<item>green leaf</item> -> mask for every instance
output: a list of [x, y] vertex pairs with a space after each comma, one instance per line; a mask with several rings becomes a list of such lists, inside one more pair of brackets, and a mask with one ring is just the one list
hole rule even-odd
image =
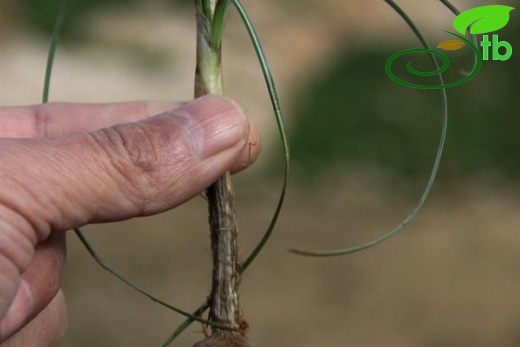
[[[340, 249], [313, 251], [294, 249], [290, 249], [291, 252], [299, 255], [319, 257], [326, 257], [350, 254], [362, 251], [377, 245], [385, 241], [398, 234], [406, 225], [410, 223], [420, 210], [426, 201], [430, 193], [437, 176], [446, 140], [448, 121], [448, 95], [445, 86], [446, 86], [442, 74], [437, 74], [441, 86], [440, 91], [442, 95], [443, 105], [443, 113], [440, 140], [439, 143], [431, 172], [425, 188], [414, 208], [409, 213], [400, 223], [387, 233], [369, 242], [356, 246]], [[392, 0], [384, 0], [388, 5], [394, 9], [399, 16], [404, 20], [423, 46], [425, 51], [430, 52], [431, 59], [437, 71], [442, 70], [428, 43], [421, 32], [410, 17], [406, 13], [403, 9]]]
[[477, 7], [463, 12], [454, 19], [453, 25], [456, 30], [464, 36], [466, 31], [470, 27], [470, 34], [484, 34], [496, 31], [506, 26], [510, 18], [509, 14], [514, 8], [509, 6], [501, 5], [489, 5], [485, 6]]

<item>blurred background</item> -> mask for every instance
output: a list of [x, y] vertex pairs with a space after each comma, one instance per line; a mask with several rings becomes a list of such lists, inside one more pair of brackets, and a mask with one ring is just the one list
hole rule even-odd
[[[470, 82], [448, 90], [450, 117], [446, 151], [432, 195], [417, 218], [396, 238], [362, 253], [337, 258], [319, 259], [297, 257], [286, 252], [288, 248], [326, 249], [350, 246], [369, 241], [394, 227], [411, 210], [428, 179], [440, 134], [442, 106], [440, 92], [409, 89], [398, 85], [385, 76], [384, 63], [391, 54], [420, 45], [405, 24], [382, 0], [345, 1], [333, 0], [243, 0], [260, 35], [280, 91], [292, 148], [292, 172], [287, 202], [273, 238], [266, 249], [244, 275], [241, 289], [242, 305], [250, 327], [249, 338], [260, 346], [315, 346], [338, 345], [376, 347], [518, 346], [520, 342], [520, 278], [518, 274], [520, 234], [520, 172], [519, 61], [515, 49], [520, 46], [520, 19], [514, 10], [509, 25], [497, 33], [513, 47], [513, 57], [507, 61], [485, 61], [481, 72]], [[50, 97], [52, 101], [105, 102], [140, 99], [187, 100], [192, 97], [195, 37], [192, 1], [140, 0], [73, 0], [56, 59]], [[210, 289], [210, 260], [205, 201], [199, 198], [163, 215], [104, 225], [92, 225], [84, 229], [103, 258], [129, 278], [168, 302], [191, 311], [204, 301]], [[69, 261], [63, 286], [68, 299], [70, 322], [62, 347], [108, 346], [159, 346], [183, 319], [133, 292], [101, 270], [71, 234], [69, 238]], [[224, 70], [227, 94], [237, 100], [260, 127], [264, 150], [258, 163], [235, 178], [243, 255], [253, 248], [271, 218], [280, 189], [282, 153], [276, 127], [255, 55], [237, 16], [231, 9], [225, 33]], [[1, 0], [0, 5], [0, 106], [40, 103], [51, 29], [61, 1]], [[453, 15], [436, 0], [400, 0], [401, 4], [425, 33], [432, 45], [451, 38], [441, 30], [452, 30]], [[449, 53], [452, 65], [448, 78], [457, 79], [472, 66], [471, 54], [464, 50]], [[172, 345], [188, 346], [204, 338], [200, 324], [194, 324]], [[496, 2], [453, 0], [461, 10]], [[513, 1], [500, 0], [500, 4], [515, 6]]]

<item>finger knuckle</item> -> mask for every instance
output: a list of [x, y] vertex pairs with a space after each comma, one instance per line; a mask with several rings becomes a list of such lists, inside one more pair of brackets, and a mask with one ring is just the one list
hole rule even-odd
[[138, 123], [132, 123], [103, 129], [93, 134], [95, 140], [100, 146], [108, 158], [114, 170], [115, 179], [118, 185], [124, 189], [140, 209], [144, 210], [148, 202], [153, 196], [159, 185], [157, 174], [160, 170], [161, 164], [160, 155], [160, 147], [150, 130]]

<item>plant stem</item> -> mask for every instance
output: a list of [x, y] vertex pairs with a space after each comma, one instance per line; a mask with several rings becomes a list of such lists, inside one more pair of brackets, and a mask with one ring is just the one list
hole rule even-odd
[[[209, 300], [210, 307], [209, 320], [228, 327], [234, 330], [222, 330], [212, 326], [212, 336], [221, 339], [234, 339], [244, 335], [246, 330], [239, 304], [238, 291], [241, 271], [238, 259], [238, 246], [237, 237], [238, 231], [235, 218], [233, 181], [230, 172], [227, 172], [206, 190], [209, 207], [209, 220], [211, 236], [211, 244], [213, 260], [212, 288]], [[222, 94], [223, 90], [221, 70], [221, 45], [215, 46], [212, 40], [211, 31], [211, 19], [207, 15], [207, 8], [197, 5], [197, 60], [195, 82], [195, 98], [208, 94]], [[211, 18], [215, 9], [215, 2], [211, 0]]]

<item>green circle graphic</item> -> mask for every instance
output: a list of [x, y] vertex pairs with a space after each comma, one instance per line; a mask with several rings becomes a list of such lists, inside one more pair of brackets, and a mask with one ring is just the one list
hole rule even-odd
[[447, 70], [449, 66], [449, 58], [443, 53], [432, 49], [418, 48], [404, 50], [394, 54], [388, 58], [385, 64], [385, 71], [390, 78], [397, 83], [407, 87], [419, 89], [441, 89], [454, 87], [467, 82], [475, 76], [481, 69], [483, 62], [483, 58], [481, 53], [477, 47], [470, 41], [464, 37], [454, 33], [446, 31], [448, 33], [461, 39], [472, 48], [477, 58], [475, 66], [472, 72], [464, 78], [458, 81], [443, 85], [422, 85], [406, 82], [395, 75], [392, 70], [392, 65], [396, 58], [409, 53], [430, 53], [442, 59], [442, 66], [437, 70], [429, 72], [424, 72], [414, 69], [410, 60], [406, 66], [407, 70], [414, 75], [423, 76], [432, 76], [440, 74]]

